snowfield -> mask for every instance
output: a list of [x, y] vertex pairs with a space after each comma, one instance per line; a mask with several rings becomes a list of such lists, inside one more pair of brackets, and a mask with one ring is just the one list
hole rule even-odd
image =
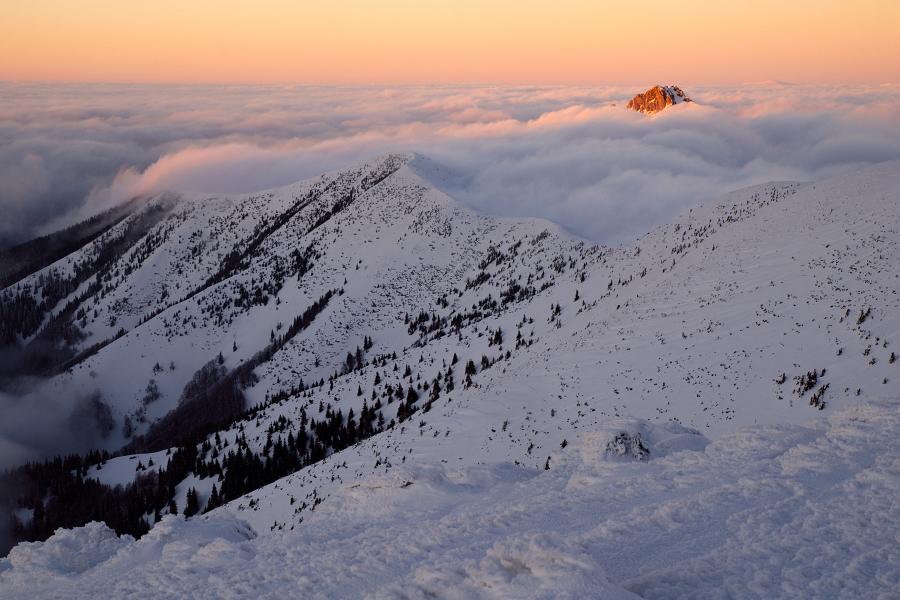
[[[160, 195], [103, 237], [3, 292], [43, 297], [49, 281], [75, 274], [120, 233], [145, 227], [138, 243], [53, 307], [54, 315], [75, 314], [76, 351], [107, 340], [52, 377], [46, 387], [74, 403], [93, 393], [108, 407], [114, 421], [102, 443], [111, 451], [160, 425], [193, 401], [201, 374], [232, 373], [254, 364], [241, 386], [249, 410], [196, 445], [197, 465], [173, 490], [180, 508], [193, 487], [205, 512], [187, 520], [164, 509], [151, 532], [137, 541], [96, 523], [58, 532], [44, 543], [22, 543], [0, 562], [0, 598], [237, 597], [284, 598], [900, 598], [900, 350], [893, 345], [900, 336], [900, 162], [886, 163], [817, 183], [777, 182], [740, 190], [691, 210], [626, 247], [593, 246], [542, 220], [501, 218], [475, 212], [441, 192], [442, 167], [414, 153], [388, 155], [287, 187], [246, 196]], [[217, 507], [209, 497], [225, 488], [221, 467], [235, 452], [273, 462], [278, 451], [311, 457], [308, 465]], [[166, 467], [174, 448], [156, 447], [152, 453], [124, 454], [91, 466], [85, 476], [113, 486]]]
[[230, 516], [166, 517], [142, 540], [119, 539], [101, 523], [59, 532], [45, 543], [21, 544], [4, 560], [0, 586], [4, 598], [628, 598], [893, 598], [900, 588], [900, 400], [877, 400], [853, 405], [806, 426], [761, 426], [736, 428], [704, 449], [683, 450], [649, 461], [609, 460], [610, 433], [623, 426], [652, 432], [650, 423], [634, 419], [587, 433], [559, 454], [556, 466], [547, 472], [501, 463], [453, 469], [439, 464], [412, 464], [344, 486], [294, 530], [259, 536], [245, 523]]

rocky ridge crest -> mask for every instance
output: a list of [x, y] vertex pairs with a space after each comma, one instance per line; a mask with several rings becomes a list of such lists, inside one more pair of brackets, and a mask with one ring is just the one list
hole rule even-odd
[[678, 86], [663, 86], [657, 85], [645, 92], [637, 94], [627, 105], [629, 109], [648, 114], [653, 114], [662, 110], [670, 106], [684, 102], [692, 102]]

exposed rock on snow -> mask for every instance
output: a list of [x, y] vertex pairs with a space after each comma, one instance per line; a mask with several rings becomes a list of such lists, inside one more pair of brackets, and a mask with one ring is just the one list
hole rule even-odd
[[660, 427], [645, 420], [629, 417], [602, 422], [591, 431], [582, 436], [582, 460], [587, 464], [599, 460], [605, 461], [616, 460], [647, 460], [664, 457], [673, 452], [684, 450], [702, 450], [711, 442], [698, 431], [671, 420]]

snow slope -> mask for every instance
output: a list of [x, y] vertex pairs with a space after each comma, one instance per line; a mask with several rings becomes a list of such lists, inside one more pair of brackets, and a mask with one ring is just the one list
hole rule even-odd
[[[586, 590], [631, 591], [645, 597], [748, 595], [877, 597], [897, 590], [895, 476], [896, 403], [894, 355], [898, 329], [900, 163], [887, 163], [814, 184], [773, 183], [737, 191], [691, 211], [625, 247], [592, 246], [541, 220], [499, 218], [474, 212], [440, 192], [441, 167], [418, 155], [386, 156], [283, 189], [242, 197], [160, 196], [167, 215], [111, 273], [105, 291], [87, 300], [86, 345], [123, 325], [129, 332], [51, 382], [73, 399], [99, 388], [121, 424], [127, 415], [138, 434], [173, 408], [194, 372], [221, 352], [227, 369], [248, 360], [326, 291], [341, 289], [313, 322], [254, 371], [259, 380], [244, 391], [255, 410], [223, 432], [204, 458], [239, 447], [261, 453], [272, 442], [298, 433], [302, 420], [378, 405], [383, 432], [185, 524], [166, 516], [149, 537], [126, 545], [101, 565], [48, 583], [47, 593], [126, 596], [143, 588], [116, 577], [116, 561], [138, 554], [143, 584], [169, 594], [210, 594], [237, 586], [261, 593], [372, 597], [516, 597], [525, 591], [593, 598]], [[27, 572], [69, 572], [37, 557], [89, 531], [40, 546], [19, 547], [4, 564], [3, 586], [28, 598]], [[207, 539], [237, 517], [259, 536], [224, 548], [221, 559], [206, 556]], [[116, 457], [88, 474], [109, 483], [127, 483], [151, 455]], [[217, 478], [192, 475], [178, 487], [178, 506], [195, 486], [204, 505]], [[414, 415], [400, 422], [396, 389], [419, 388]], [[236, 268], [207, 285], [231, 251], [243, 254]], [[369, 338], [373, 345], [351, 371], [345, 359]], [[119, 427], [106, 440], [110, 449], [127, 440]], [[424, 400], [437, 381], [441, 392], [427, 411]], [[178, 545], [179, 565], [166, 558], [169, 543]], [[151, 378], [160, 397], [144, 401]], [[327, 383], [298, 392], [299, 381]], [[74, 256], [49, 269], [64, 269], [80, 259]], [[476, 370], [467, 381], [464, 368], [471, 359]], [[295, 249], [310, 259], [301, 270]], [[165, 450], [151, 457], [163, 467]]]
[[[889, 164], [816, 185], [770, 184], [740, 191], [696, 209], [627, 247], [590, 246], [544, 221], [506, 219], [475, 213], [439, 192], [420, 172], [437, 179], [422, 157], [392, 156], [279, 190], [242, 198], [157, 198], [155, 202], [171, 204], [168, 215], [143, 242], [111, 268], [107, 292], [87, 300], [86, 345], [122, 326], [129, 333], [52, 380], [52, 388], [73, 401], [100, 389], [120, 425], [129, 415], [138, 434], [176, 405], [184, 387], [199, 368], [221, 352], [229, 369], [249, 358], [326, 290], [343, 288], [346, 294], [259, 370], [260, 383], [247, 392], [252, 405], [299, 382], [329, 378], [367, 335], [376, 343], [367, 356], [397, 352], [420, 375], [430, 380], [454, 352], [462, 361], [496, 354], [484, 329], [500, 327], [507, 336], [504, 351], [518, 332], [538, 345], [515, 351], [509, 366], [518, 376], [503, 378], [496, 368], [480, 378], [478, 395], [553, 397], [568, 423], [578, 419], [577, 401], [588, 400], [598, 416], [642, 410], [639, 416], [664, 421], [673, 417], [716, 436], [735, 425], [759, 422], [804, 422], [811, 410], [772, 380], [784, 373], [790, 378], [824, 366], [842, 379], [830, 387], [825, 412], [889, 374], [884, 343], [898, 328], [890, 313], [896, 305], [896, 164]], [[421, 350], [403, 322], [404, 313], [453, 316], [490, 296], [495, 301], [514, 283], [525, 288], [530, 280], [536, 294], [504, 305], [460, 331], [462, 339], [429, 340]], [[250, 231], [269, 223], [297, 198], [328, 189], [264, 240], [239, 271], [203, 290], [203, 283], [230, 250], [246, 248]], [[322, 225], [309, 231], [310, 223], [325, 207], [380, 169], [393, 172]], [[359, 385], [371, 392], [372, 368], [338, 383], [331, 397], [352, 403]], [[300, 279], [290, 276], [293, 250], [311, 247], [321, 255]], [[236, 297], [280, 284], [267, 304], [235, 306]], [[112, 450], [126, 441], [117, 427], [105, 444]], [[860, 310], [874, 309], [864, 328], [854, 326]], [[878, 355], [874, 366], [861, 354], [867, 347]], [[159, 398], [146, 403], [151, 378]], [[79, 259], [72, 257], [49, 269], [65, 269]], [[37, 274], [22, 285], [36, 285]], [[479, 282], [466, 290], [466, 279]], [[549, 314], [558, 303], [561, 315]]]
[[[448, 392], [433, 410], [249, 496], [227, 507], [262, 531], [294, 525], [307, 512], [290, 503], [292, 498], [327, 497], [338, 486], [413, 459], [456, 466], [507, 460], [533, 469], [553, 464], [561, 444], [610, 419], [628, 414], [664, 425], [673, 418], [716, 439], [738, 424], [800, 424], [826, 417], [860, 398], [889, 392], [898, 363], [890, 363], [889, 342], [898, 331], [896, 233], [890, 229], [898, 207], [896, 190], [882, 200], [885, 189], [897, 190], [896, 165], [891, 165], [880, 180], [869, 172], [824, 184], [836, 206], [822, 206], [816, 184], [753, 208], [749, 203], [762, 196], [758, 189], [736, 193], [728, 200], [694, 210], [678, 223], [652, 233], [629, 248], [599, 250], [593, 261], [601, 275], [560, 274], [547, 295], [564, 307], [551, 321], [540, 296], [464, 333], [462, 342], [429, 343], [399, 356], [399, 370], [367, 368], [336, 380], [333, 390], [317, 390], [304, 399], [273, 404], [226, 434], [233, 445], [240, 435], [252, 449], [264, 447], [268, 428], [283, 418], [295, 423], [304, 405], [313, 417], [319, 402], [357, 411], [372, 389], [375, 370], [388, 382], [397, 382], [405, 364], [411, 364], [411, 377], [430, 379], [456, 353], [463, 360], [491, 352], [484, 327], [516, 331], [522, 314], [538, 317], [520, 330], [536, 342], [473, 376], [473, 387]], [[709, 223], [718, 212], [722, 228], [678, 254], [684, 229]], [[815, 387], [800, 396], [798, 380], [814, 369], [823, 374]], [[621, 287], [616, 282], [647, 267], [647, 275]], [[811, 404], [811, 397], [827, 384], [821, 409]], [[871, 185], [867, 206], [853, 190]], [[875, 307], [865, 322], [856, 325], [862, 307]], [[849, 218], [850, 207], [858, 212], [846, 227], [835, 224]], [[576, 288], [584, 300], [572, 302]], [[839, 222], [830, 216], [843, 207]], [[870, 285], [880, 269], [879, 285]]]
[[652, 461], [606, 462], [593, 432], [560, 453], [556, 467], [548, 471], [526, 469], [503, 463], [460, 468], [431, 464], [410, 465], [343, 486], [298, 528], [259, 537], [231, 516], [183, 518], [169, 515], [141, 540], [118, 539], [100, 524], [58, 533], [46, 543], [22, 544], [1, 565], [0, 585], [4, 598], [169, 598], [288, 597], [329, 598], [657, 598], [690, 597], [890, 598], [900, 590], [900, 503], [900, 401], [874, 400], [847, 407], [806, 427], [786, 425], [737, 428], [699, 452], [686, 450]]

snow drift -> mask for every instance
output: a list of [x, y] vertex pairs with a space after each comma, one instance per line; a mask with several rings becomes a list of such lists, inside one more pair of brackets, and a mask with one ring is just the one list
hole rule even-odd
[[594, 430], [573, 443], [559, 467], [539, 474], [505, 464], [481, 466], [476, 473], [454, 474], [438, 464], [413, 467], [389, 481], [381, 477], [363, 479], [357, 488], [369, 490], [361, 496], [343, 492], [327, 511], [318, 511], [294, 530], [260, 537], [233, 517], [166, 518], [141, 540], [118, 538], [99, 524], [59, 533], [45, 543], [23, 545], [1, 563], [0, 590], [5, 598], [136, 598], [141, 597], [218, 598], [249, 594], [255, 597], [380, 598], [625, 598], [718, 597], [883, 598], [895, 593], [900, 582], [900, 504], [900, 400], [880, 400], [853, 405], [812, 426], [740, 427], [702, 450], [675, 452], [652, 461], [612, 462], [589, 483], [571, 486], [571, 479], [594, 467], [594, 449], [607, 432]]

